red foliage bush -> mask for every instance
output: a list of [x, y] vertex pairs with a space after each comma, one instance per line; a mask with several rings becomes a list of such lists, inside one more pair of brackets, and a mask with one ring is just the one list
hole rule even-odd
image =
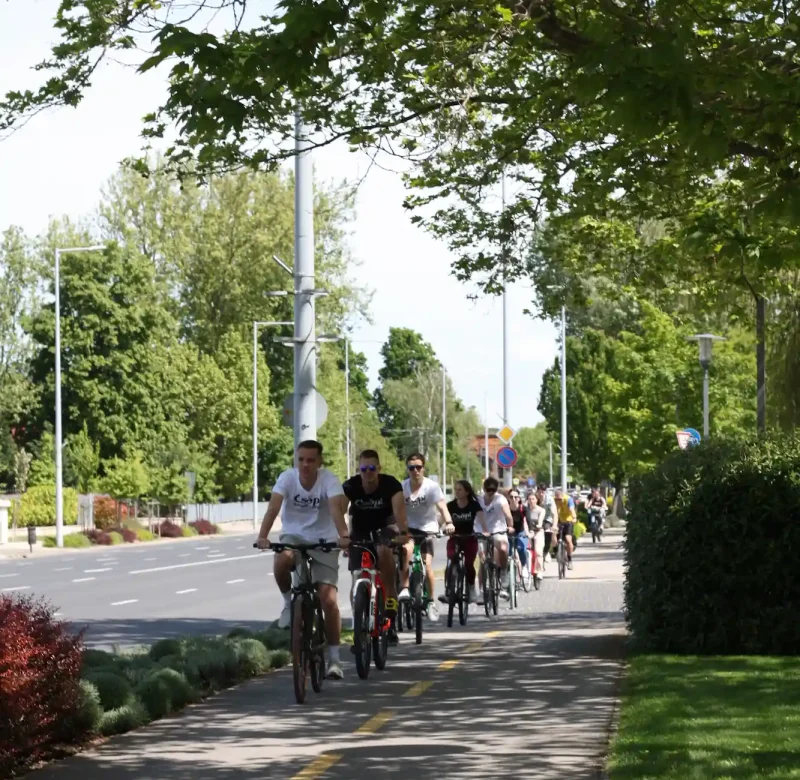
[[[93, 517], [96, 528], [107, 531], [112, 529], [112, 527], [118, 525], [117, 512], [118, 502], [110, 497], [96, 496], [94, 499], [94, 504]], [[119, 503], [120, 517], [124, 522], [128, 515], [128, 505]]]
[[180, 526], [165, 519], [159, 526], [161, 536], [167, 538], [179, 538], [184, 535]]
[[200, 519], [190, 523], [190, 526], [196, 530], [199, 535], [210, 535], [219, 533], [219, 527], [209, 521], [204, 519]]
[[75, 635], [68, 633], [65, 623], [55, 620], [47, 603], [29, 598], [14, 598], [0, 594], [0, 777], [7, 777], [14, 770], [41, 759], [55, 746], [80, 740], [84, 735], [76, 732], [76, 715], [81, 699], [79, 683], [82, 657], [82, 633]]
[[93, 543], [99, 545], [112, 545], [112, 540], [109, 531], [94, 529], [95, 530], [88, 531], [87, 534]]
[[124, 542], [129, 543], [133, 543], [137, 541], [138, 537], [134, 530], [126, 526], [119, 526], [107, 529], [108, 533], [115, 532], [120, 534], [123, 538]]

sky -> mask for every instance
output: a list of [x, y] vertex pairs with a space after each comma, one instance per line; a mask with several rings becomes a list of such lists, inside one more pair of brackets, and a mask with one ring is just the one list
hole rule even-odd
[[[477, 288], [457, 281], [449, 271], [455, 258], [445, 245], [411, 222], [402, 205], [405, 191], [399, 174], [373, 167], [360, 187], [348, 245], [359, 264], [354, 270], [355, 278], [374, 291], [371, 308], [372, 323], [356, 322], [353, 338], [354, 348], [366, 353], [372, 385], [381, 366], [380, 349], [391, 327], [410, 327], [420, 332], [446, 367], [457, 394], [491, 426], [499, 426], [503, 413], [502, 299], [484, 296], [475, 301], [467, 299]], [[50, 218], [65, 215], [77, 219], [95, 209], [103, 186], [123, 158], [141, 151], [141, 117], [158, 106], [167, 89], [163, 71], [140, 75], [126, 65], [110, 62], [101, 65], [90, 90], [76, 109], [60, 108], [37, 116], [12, 136], [0, 142], [0, 231], [17, 224], [33, 235], [44, 230]], [[541, 418], [536, 408], [542, 373], [556, 358], [556, 327], [522, 313], [531, 304], [530, 286], [517, 282], [508, 292], [508, 422], [515, 428], [536, 424]], [[55, 37], [51, 22], [58, 0], [10, 0], [0, 3], [0, 93], [38, 86], [43, 75], [32, 72], [32, 66], [46, 56]], [[320, 181], [359, 180], [368, 168], [369, 158], [339, 145], [314, 153], [315, 174]]]

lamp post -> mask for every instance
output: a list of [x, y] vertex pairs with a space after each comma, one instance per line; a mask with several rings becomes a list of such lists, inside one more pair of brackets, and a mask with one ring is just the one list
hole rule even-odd
[[713, 343], [716, 341], [726, 341], [723, 337], [718, 336], [706, 333], [707, 334], [697, 334], [688, 338], [688, 340], [699, 342], [699, 359], [704, 372], [703, 387], [703, 434], [704, 438], [709, 438], [709, 370], [712, 360]]
[[63, 499], [62, 416], [61, 389], [61, 338], [60, 315], [60, 254], [105, 250], [105, 246], [101, 245], [55, 249], [55, 460], [56, 482], [56, 547], [63, 548]]
[[567, 384], [566, 355], [566, 307], [562, 304], [561, 313], [561, 443], [561, 485], [562, 489], [566, 494], [567, 486], [567, 470], [568, 466], [567, 461], [568, 456], [567, 449]]

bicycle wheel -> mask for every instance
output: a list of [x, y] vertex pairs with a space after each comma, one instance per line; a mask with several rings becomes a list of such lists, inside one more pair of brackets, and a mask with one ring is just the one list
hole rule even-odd
[[500, 574], [499, 566], [494, 565], [492, 566], [493, 574], [492, 601], [492, 611], [495, 616], [498, 614], [499, 600], [499, 594], [501, 589]]
[[534, 551], [532, 548], [527, 550], [527, 560], [526, 565], [521, 567], [520, 576], [521, 584], [524, 591], [526, 593], [530, 592], [533, 582], [532, 567]]
[[320, 693], [322, 688], [325, 675], [325, 651], [327, 642], [326, 637], [324, 619], [318, 600], [315, 607], [314, 615], [311, 648], [311, 657], [310, 668], [312, 689], [317, 693]]
[[[398, 632], [402, 632], [404, 629], [404, 624], [405, 610], [404, 606], [405, 602], [398, 600], [398, 612], [393, 621], [395, 628]], [[400, 564], [399, 557], [395, 555], [396, 575], [396, 593], [400, 594], [402, 590], [402, 587], [400, 575]]]
[[356, 665], [358, 676], [362, 679], [368, 679], [372, 646], [370, 632], [370, 589], [364, 585], [360, 585], [357, 590], [354, 601], [354, 641]]
[[517, 569], [516, 565], [516, 561], [512, 553], [509, 556], [508, 577], [507, 594], [508, 592], [509, 609], [516, 609], [516, 598], [517, 582], [516, 573]]
[[459, 561], [457, 584], [459, 596], [458, 608], [459, 610], [459, 622], [461, 626], [466, 625], [469, 612], [469, 589], [463, 565]]
[[307, 597], [303, 595], [296, 595], [292, 601], [291, 622], [291, 642], [294, 688], [297, 703], [302, 705], [305, 701], [309, 671], [310, 657], [309, 647], [310, 641], [310, 632], [306, 630], [305, 619], [309, 611], [307, 607]]
[[413, 617], [413, 627], [416, 633], [416, 644], [422, 643], [423, 625], [422, 627], [424, 606], [423, 595], [423, 576], [421, 571], [412, 571], [410, 578], [411, 609]]
[[448, 605], [447, 626], [452, 628], [453, 622], [453, 617], [456, 603], [459, 603], [460, 610], [460, 596], [461, 596], [459, 584], [459, 568], [457, 564], [453, 562], [448, 562], [447, 581]]
[[376, 611], [375, 622], [378, 635], [372, 637], [372, 647], [375, 667], [379, 670], [384, 670], [388, 656], [388, 630], [384, 630], [383, 626], [385, 618], [384, 613], [384, 594], [382, 589], [378, 589], [376, 596]]
[[566, 576], [566, 568], [567, 564], [566, 557], [566, 546], [562, 539], [559, 543], [557, 552], [558, 572], [559, 579], [564, 579]]
[[486, 616], [490, 617], [491, 613], [492, 595], [492, 565], [485, 560], [482, 565], [483, 579], [483, 593], [485, 612]]

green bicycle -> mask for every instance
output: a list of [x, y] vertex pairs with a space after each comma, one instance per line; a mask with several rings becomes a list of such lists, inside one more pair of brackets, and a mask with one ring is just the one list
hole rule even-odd
[[421, 551], [421, 542], [427, 538], [439, 538], [443, 535], [437, 533], [411, 537], [414, 544], [410, 567], [409, 589], [411, 610], [413, 617], [416, 634], [416, 644], [422, 644], [423, 628], [423, 615], [428, 606], [433, 600], [432, 594], [428, 593], [425, 563]]

